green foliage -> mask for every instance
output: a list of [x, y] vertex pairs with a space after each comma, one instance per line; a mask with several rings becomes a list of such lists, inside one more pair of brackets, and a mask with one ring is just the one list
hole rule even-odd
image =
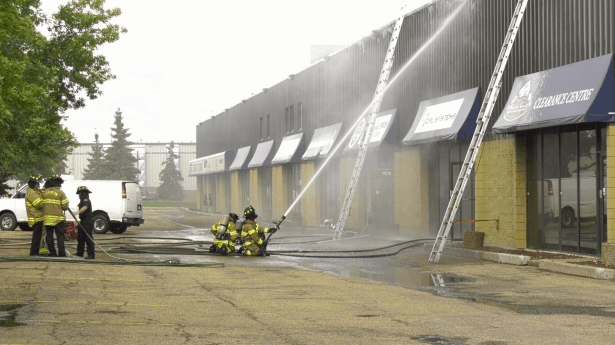
[[14, 188], [9, 187], [9, 185], [5, 183], [10, 179], [11, 176], [7, 174], [3, 173], [0, 173], [0, 197], [2, 197], [7, 194], [10, 194], [10, 191]]
[[172, 141], [168, 148], [167, 158], [165, 162], [162, 163], [163, 168], [159, 174], [159, 178], [161, 183], [158, 189], [158, 195], [160, 199], [167, 200], [179, 200], [183, 199], [183, 191], [180, 182], [184, 180], [174, 161], [180, 157], [173, 152], [174, 144]]
[[91, 150], [93, 150], [88, 161], [88, 165], [86, 169], [84, 169], [83, 179], [88, 180], [104, 180], [105, 178], [103, 168], [103, 159], [104, 155], [102, 150], [102, 146], [99, 140], [99, 136], [96, 132], [95, 137], [95, 143]]
[[129, 134], [122, 121], [122, 113], [119, 108], [115, 113], [115, 127], [111, 128], [113, 139], [111, 145], [105, 152], [102, 165], [103, 176], [108, 180], [125, 180], [136, 181], [140, 172], [136, 166], [137, 160], [131, 153], [132, 149], [128, 146], [134, 144], [128, 140]]
[[[0, 127], [3, 133], [0, 137], [0, 173], [7, 173], [19, 177], [37, 173], [45, 175], [62, 168], [64, 158], [78, 145], [72, 133], [61, 124], [62, 114], [68, 109], [76, 109], [85, 106], [84, 94], [90, 99], [96, 99], [101, 93], [99, 87], [106, 81], [113, 78], [104, 56], [94, 54], [98, 46], [118, 40], [120, 34], [127, 30], [108, 22], [122, 13], [119, 9], [104, 10], [104, 0], [73, 0], [64, 5], [50, 18], [40, 10], [40, 0], [0, 1]], [[49, 38], [42, 35], [38, 28], [49, 28]]]

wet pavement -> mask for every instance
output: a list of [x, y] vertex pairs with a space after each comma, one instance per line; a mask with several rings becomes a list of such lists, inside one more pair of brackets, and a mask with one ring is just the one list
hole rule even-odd
[[[95, 240], [112, 255], [129, 260], [170, 263], [166, 265], [104, 265], [115, 261], [98, 250], [96, 263], [76, 259], [32, 261], [22, 260], [0, 261], [0, 344], [61, 344], [87, 339], [86, 343], [177, 344], [253, 343], [292, 344], [364, 344], [376, 342], [387, 344], [554, 344], [605, 344], [612, 341], [615, 316], [615, 282], [569, 276], [540, 270], [536, 267], [522, 267], [444, 256], [438, 265], [427, 263], [432, 244], [404, 236], [369, 231], [346, 232], [342, 241], [331, 241], [332, 233], [324, 229], [294, 229], [286, 226], [272, 236], [268, 257], [224, 256], [206, 253], [212, 238], [207, 226], [214, 218], [179, 210], [149, 211], [147, 225], [138, 229], [131, 228], [123, 235], [96, 235]], [[27, 253], [28, 232], [0, 232], [0, 250], [5, 258]], [[127, 254], [121, 247], [143, 250], [138, 254]], [[225, 325], [230, 323], [238, 326], [229, 331]], [[181, 266], [190, 264], [203, 265], [198, 267]]]

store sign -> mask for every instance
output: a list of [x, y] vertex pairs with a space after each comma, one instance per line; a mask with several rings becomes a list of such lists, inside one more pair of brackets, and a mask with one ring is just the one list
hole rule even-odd
[[219, 172], [223, 172], [225, 169], [225, 157], [224, 153], [214, 155], [197, 159], [190, 162], [189, 167], [189, 176], [201, 175]]
[[[371, 135], [368, 142], [369, 147], [376, 147], [383, 141], [389, 131], [395, 115], [396, 109], [392, 109], [379, 113], [374, 122]], [[361, 143], [364, 139], [364, 137], [367, 127], [369, 117], [365, 117], [361, 119], [356, 128], [344, 151], [355, 150], [359, 149]]]
[[464, 100], [463, 98], [451, 101], [426, 107], [422, 115], [419, 123], [414, 133], [418, 133], [450, 128], [453, 124], [458, 115]]

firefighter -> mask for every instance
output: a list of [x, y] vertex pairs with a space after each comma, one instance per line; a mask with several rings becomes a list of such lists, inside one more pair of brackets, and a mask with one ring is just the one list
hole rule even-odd
[[215, 237], [214, 242], [210, 248], [210, 253], [218, 252], [224, 255], [235, 252], [236, 241], [238, 236], [236, 227], [236, 223], [238, 219], [237, 215], [233, 213], [229, 213], [229, 215], [224, 217], [223, 219], [215, 223], [211, 228], [211, 232]]
[[[46, 189], [43, 196], [44, 202], [43, 212], [44, 214], [44, 224], [47, 229], [46, 240], [48, 247], [50, 256], [55, 256], [66, 257], [65, 245], [64, 245], [65, 233], [65, 228], [64, 223], [66, 219], [63, 212], [67, 210], [69, 202], [65, 194], [60, 188], [63, 182], [62, 178], [56, 174], [48, 178], [49, 188]], [[56, 236], [58, 248], [57, 254], [54, 244], [53, 236], [55, 232]]]
[[241, 236], [243, 251], [243, 255], [248, 256], [263, 256], [265, 253], [262, 248], [264, 244], [264, 233], [274, 233], [278, 230], [278, 226], [271, 228], [261, 228], [259, 224], [255, 220], [258, 216], [255, 210], [252, 206], [248, 206], [244, 211], [244, 215], [245, 221], [242, 227]]
[[85, 186], [79, 186], [76, 193], [79, 194], [80, 202], [78, 206], [79, 219], [80, 226], [78, 226], [78, 240], [76, 256], [83, 257], [84, 255], [84, 247], [87, 247], [87, 256], [84, 258], [90, 260], [95, 258], [95, 249], [92, 232], [93, 230], [93, 222], [92, 205], [88, 195], [92, 192]]
[[32, 232], [31, 246], [29, 256], [35, 256], [39, 255], [39, 251], [41, 248], [41, 243], [43, 227], [43, 199], [41, 196], [41, 192], [39, 188], [40, 175], [32, 175], [28, 182], [28, 189], [26, 193], [25, 201], [28, 219], [28, 224], [31, 228], [33, 233]]

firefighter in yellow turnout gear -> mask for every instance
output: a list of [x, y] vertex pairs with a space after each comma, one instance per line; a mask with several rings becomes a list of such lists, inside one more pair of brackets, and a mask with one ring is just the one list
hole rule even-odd
[[246, 256], [261, 256], [265, 254], [262, 248], [264, 244], [264, 234], [269, 232], [274, 233], [279, 229], [277, 227], [269, 228], [262, 228], [255, 220], [258, 216], [255, 210], [252, 206], [248, 206], [244, 211], [245, 222], [242, 227], [241, 235], [243, 250], [243, 254]]
[[[69, 202], [65, 194], [60, 188], [63, 181], [59, 175], [53, 175], [48, 180], [49, 184], [49, 188], [46, 189], [43, 195], [44, 203], [43, 211], [44, 213], [44, 224], [47, 228], [46, 240], [49, 250], [50, 256], [58, 256], [63, 257], [67, 256], [66, 254], [64, 242], [65, 236], [65, 230], [64, 223], [66, 219], [63, 212], [67, 210]], [[58, 250], [57, 254], [54, 244], [53, 237], [54, 232], [56, 235]]]
[[28, 224], [32, 231], [31, 246], [29, 256], [37, 256], [39, 253], [41, 242], [43, 227], [43, 199], [39, 187], [40, 175], [32, 175], [28, 182], [28, 189], [25, 198], [26, 209], [28, 218]]
[[213, 243], [210, 249], [210, 253], [218, 252], [224, 255], [235, 252], [236, 238], [237, 240], [238, 235], [236, 227], [236, 223], [238, 219], [237, 215], [233, 213], [229, 213], [229, 215], [217, 222], [211, 227], [211, 231], [215, 238]]

